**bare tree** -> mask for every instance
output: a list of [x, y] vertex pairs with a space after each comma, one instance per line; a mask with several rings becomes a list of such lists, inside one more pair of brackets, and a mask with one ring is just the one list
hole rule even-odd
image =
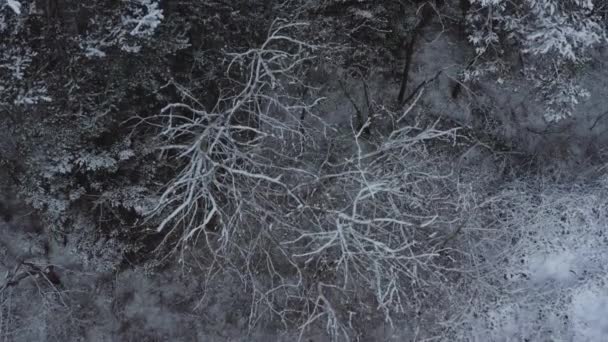
[[[313, 109], [320, 99], [305, 103], [289, 95], [291, 85], [304, 86], [297, 74], [297, 67], [310, 58], [306, 52], [318, 48], [294, 37], [295, 29], [306, 24], [276, 21], [271, 28], [267, 39], [260, 47], [237, 53], [229, 53], [226, 76], [234, 83], [212, 110], [206, 110], [193, 93], [173, 83], [186, 101], [168, 104], [156, 119], [161, 119], [162, 157], [178, 166], [177, 175], [166, 186], [149, 218], [158, 218], [158, 231], [166, 235], [165, 242], [177, 236], [176, 250], [184, 261], [191, 245], [205, 246], [209, 263], [203, 267], [211, 279], [217, 270], [234, 273], [251, 295], [249, 325], [251, 329], [264, 317], [272, 316], [288, 327], [299, 326], [302, 336], [313, 326], [323, 326], [334, 339], [352, 340], [357, 338], [357, 321], [363, 319], [363, 313], [352, 305], [373, 305], [369, 314], [392, 325], [395, 319], [425, 314], [431, 317], [440, 304], [436, 302], [461, 287], [471, 269], [467, 258], [473, 256], [459, 249], [459, 239], [473, 223], [481, 205], [451, 169], [448, 157], [434, 150], [436, 145], [450, 145], [457, 137], [457, 129], [440, 129], [439, 121], [425, 125], [409, 118], [421, 95], [421, 90], [403, 113], [389, 113], [396, 118], [396, 128], [387, 136], [373, 141], [365, 133], [367, 123], [343, 132], [326, 125]], [[302, 123], [303, 111], [309, 113], [307, 123]]]

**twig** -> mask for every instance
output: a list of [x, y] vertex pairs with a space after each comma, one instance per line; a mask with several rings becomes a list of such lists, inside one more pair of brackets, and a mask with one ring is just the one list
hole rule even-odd
[[431, 78], [423, 81], [419, 83], [419, 85], [414, 89], [410, 95], [401, 102], [401, 106], [409, 102], [419, 91], [422, 88], [428, 84], [434, 81], [441, 75], [443, 71], [441, 70], [440, 70]]
[[604, 118], [604, 117], [608, 115], [608, 111], [605, 112], [597, 117], [592, 125], [593, 126], [590, 126], [589, 130], [593, 130], [600, 120]]

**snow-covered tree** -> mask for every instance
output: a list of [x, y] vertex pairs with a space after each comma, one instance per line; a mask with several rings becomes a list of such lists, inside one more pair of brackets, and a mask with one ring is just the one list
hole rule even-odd
[[[185, 101], [186, 94], [168, 85], [180, 84], [194, 90], [209, 110], [217, 103], [219, 93], [244, 78], [237, 67], [226, 77], [227, 62], [223, 44], [229, 44], [239, 51], [255, 45], [265, 35], [269, 20], [255, 3], [238, 1], [228, 5], [195, 1], [165, 2], [154, 0], [125, 0], [106, 2], [15, 0], [1, 0], [0, 8], [0, 129], [10, 144], [1, 144], [0, 157], [5, 165], [9, 165], [18, 183], [21, 197], [41, 212], [48, 228], [59, 235], [83, 229], [97, 236], [101, 225], [111, 228], [113, 235], [130, 235], [147, 229], [139, 221], [149, 209], [161, 184], [169, 180], [176, 165], [168, 165], [157, 159], [157, 135], [144, 122], [159, 112], [167, 103]], [[242, 15], [236, 15], [236, 10], [243, 10]], [[136, 225], [132, 230], [122, 229]]]
[[557, 58], [573, 61], [584, 59], [586, 50], [606, 41], [606, 32], [601, 17], [594, 13], [594, 3], [590, 0], [525, 0], [517, 1], [495, 0], [470, 0], [473, 6], [468, 12], [467, 20], [470, 26], [469, 40], [476, 46], [478, 53], [483, 53], [490, 49], [494, 49], [501, 54], [507, 46], [516, 45], [522, 52], [534, 55], [551, 55]]
[[[596, 4], [591, 0], [521, 0], [517, 1], [497, 0], [471, 0], [472, 7], [468, 10], [466, 19], [468, 39], [475, 48], [477, 55], [492, 59], [507, 57], [513, 60], [517, 53], [521, 55], [520, 59], [526, 61], [525, 70], [537, 88], [538, 98], [546, 104], [545, 118], [550, 122], [558, 121], [571, 115], [572, 109], [580, 101], [585, 99], [587, 91], [579, 86], [570, 82], [575, 65], [587, 61], [591, 50], [607, 42], [606, 24], [601, 15], [595, 11]], [[550, 87], [556, 91], [549, 92]]]

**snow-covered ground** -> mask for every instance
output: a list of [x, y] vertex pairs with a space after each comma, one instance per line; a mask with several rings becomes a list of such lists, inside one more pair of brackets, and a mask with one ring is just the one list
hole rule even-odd
[[601, 184], [563, 188], [553, 184], [545, 184], [541, 190], [528, 187], [510, 190], [514, 199], [520, 199], [504, 229], [518, 230], [521, 235], [514, 248], [515, 252], [504, 260], [504, 268], [498, 271], [495, 277], [500, 292], [488, 296], [485, 304], [486, 312], [475, 320], [475, 338], [479, 341], [602, 341], [608, 339], [608, 238], [606, 229], [608, 224], [608, 194]]

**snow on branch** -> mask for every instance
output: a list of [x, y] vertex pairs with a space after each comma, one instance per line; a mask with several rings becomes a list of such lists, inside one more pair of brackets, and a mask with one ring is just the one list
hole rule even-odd
[[15, 14], [20, 15], [21, 13], [21, 3], [15, 0], [6, 0], [6, 3], [7, 5]]
[[133, 9], [130, 15], [123, 17], [123, 24], [128, 27], [135, 26], [130, 30], [130, 35], [135, 36], [147, 36], [152, 35], [161, 22], [164, 17], [162, 11], [159, 7], [158, 1], [150, 0], [129, 0], [130, 7]]

